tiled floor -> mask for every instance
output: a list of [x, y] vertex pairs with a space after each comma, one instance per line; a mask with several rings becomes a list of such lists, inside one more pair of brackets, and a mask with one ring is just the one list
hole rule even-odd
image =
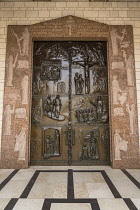
[[112, 169], [108, 166], [73, 166], [69, 167], [65, 166], [61, 167], [57, 166], [40, 167], [33, 166], [28, 169], [14, 170], [0, 169], [0, 210], [12, 210], [10, 209], [19, 210], [88, 210], [140, 210], [140, 170], [126, 170]]

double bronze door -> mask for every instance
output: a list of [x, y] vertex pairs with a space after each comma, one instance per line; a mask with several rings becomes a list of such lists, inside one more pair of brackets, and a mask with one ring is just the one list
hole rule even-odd
[[33, 71], [32, 94], [32, 114], [31, 137], [31, 165], [64, 165], [68, 164], [81, 165], [94, 165], [109, 164], [109, 144], [110, 140], [109, 135], [109, 123], [108, 90], [107, 47], [107, 43], [102, 41], [97, 41], [81, 42], [75, 41], [71, 42], [61, 41], [34, 41], [33, 58]]

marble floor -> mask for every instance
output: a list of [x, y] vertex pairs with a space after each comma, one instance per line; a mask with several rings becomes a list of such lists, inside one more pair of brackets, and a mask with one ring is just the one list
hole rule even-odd
[[129, 169], [125, 170], [113, 169], [108, 166], [32, 166], [28, 169], [15, 170], [13, 169], [0, 169], [0, 210], [42, 210], [110, 210], [140, 210], [140, 169]]

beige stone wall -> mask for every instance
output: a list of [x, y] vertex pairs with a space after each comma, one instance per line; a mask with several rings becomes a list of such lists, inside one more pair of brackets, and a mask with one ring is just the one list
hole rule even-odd
[[136, 73], [137, 91], [137, 97], [139, 113], [139, 131], [140, 129], [140, 2], [81, 2], [72, 2], [67, 2], [0, 2], [0, 135], [1, 133], [2, 122], [3, 100], [4, 79], [5, 75], [5, 61], [6, 45], [7, 29], [7, 25], [28, 25], [68, 15], [73, 15], [84, 18], [97, 21], [104, 23], [115, 25], [133, 25], [134, 30], [135, 58]]

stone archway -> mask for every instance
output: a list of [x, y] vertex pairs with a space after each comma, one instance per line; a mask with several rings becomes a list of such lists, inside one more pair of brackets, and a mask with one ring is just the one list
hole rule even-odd
[[2, 137], [1, 166], [5, 168], [27, 168], [30, 164], [30, 134], [31, 112], [31, 96], [32, 66], [32, 42], [36, 40], [51, 41], [77, 41], [107, 41], [108, 46], [109, 86], [110, 120], [110, 137], [111, 149], [110, 147], [111, 165], [114, 168], [138, 168], [139, 163], [138, 162], [139, 153], [138, 148], [138, 125], [137, 118], [136, 93], [133, 41], [133, 31], [132, 26], [122, 26], [108, 25], [85, 19], [72, 16], [67, 16], [60, 18], [32, 25], [20, 26], [8, 26], [6, 62], [6, 72], [4, 98], [3, 124]]

